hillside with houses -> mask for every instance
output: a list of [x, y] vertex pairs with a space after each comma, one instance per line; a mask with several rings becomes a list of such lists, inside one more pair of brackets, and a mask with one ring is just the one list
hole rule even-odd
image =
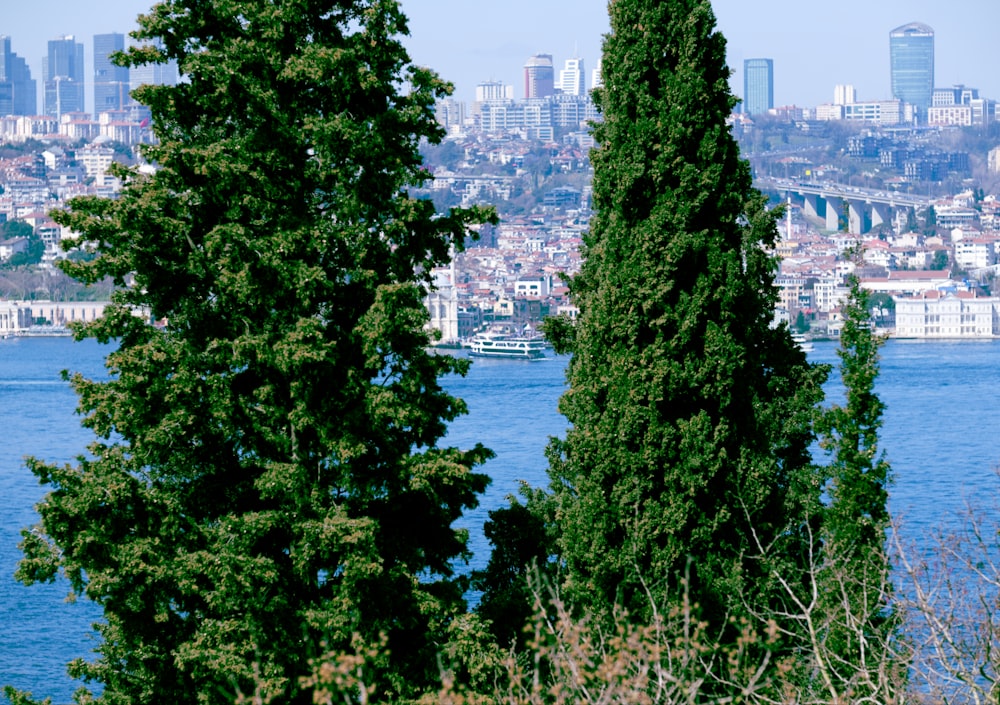
[[[735, 115], [732, 128], [775, 205], [785, 207], [778, 244], [780, 305], [775, 318], [812, 337], [838, 337], [841, 305], [847, 293], [846, 277], [854, 273], [873, 294], [875, 321], [887, 334], [911, 338], [991, 338], [1000, 336], [1000, 299], [994, 289], [1000, 255], [1000, 200], [977, 184], [992, 186], [997, 149], [979, 154], [993, 143], [971, 130], [963, 144], [958, 128], [938, 130], [937, 141], [966, 156], [955, 161], [961, 174], [914, 169], [871, 166], [879, 145], [898, 151], [908, 138], [897, 130], [888, 142], [868, 128], [847, 132], [804, 124], [763, 122], [755, 129]], [[456, 205], [487, 204], [497, 207], [500, 224], [483, 226], [448, 267], [436, 271], [426, 306], [443, 344], [460, 344], [487, 328], [519, 334], [536, 330], [546, 315], [575, 315], [565, 281], [579, 269], [581, 244], [591, 216], [589, 151], [595, 144], [586, 129], [562, 129], [540, 137], [530, 131], [507, 130], [494, 132], [452, 126], [442, 145], [424, 145], [423, 154], [433, 179], [414, 195], [433, 200], [440, 211]], [[53, 222], [49, 214], [77, 195], [115, 196], [122, 184], [111, 170], [112, 163], [141, 164], [134, 146], [100, 135], [88, 140], [69, 135], [31, 136], [5, 135], [0, 152], [0, 224], [25, 223], [31, 230], [0, 241], [0, 293], [7, 301], [92, 299], [94, 294], [70, 286], [53, 265], [59, 258], [88, 256], [86, 252], [63, 252], [61, 242], [72, 235]], [[863, 233], [851, 232], [847, 221], [835, 230], [773, 184], [809, 179], [851, 188], [855, 185], [902, 193], [927, 192], [928, 208], [896, 208], [889, 220]], [[926, 130], [909, 137], [924, 145], [922, 154], [939, 154]], [[26, 253], [34, 243], [38, 256], [26, 263]], [[964, 143], [971, 145], [972, 153], [961, 152]], [[848, 254], [860, 250], [860, 260]]]

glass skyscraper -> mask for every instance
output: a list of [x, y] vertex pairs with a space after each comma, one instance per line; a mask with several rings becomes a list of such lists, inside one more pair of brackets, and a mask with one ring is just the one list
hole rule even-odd
[[932, 104], [934, 85], [934, 33], [932, 28], [925, 24], [914, 22], [896, 28], [890, 32], [890, 62], [891, 88], [893, 97], [916, 107], [918, 116], [922, 119], [926, 117], [927, 110]]
[[112, 63], [111, 56], [116, 52], [125, 50], [125, 35], [118, 33], [94, 35], [93, 41], [94, 73], [94, 113], [96, 118], [105, 112], [125, 110], [129, 102], [129, 69]]
[[[176, 61], [172, 59], [166, 63], [160, 64], [142, 64], [130, 67], [129, 72], [129, 82], [132, 92], [144, 85], [158, 85], [172, 86], [177, 84], [179, 79], [178, 65]], [[131, 119], [137, 122], [150, 121], [151, 115], [148, 107], [142, 105], [131, 99], [128, 104]], [[158, 38], [148, 42], [154, 46], [162, 48], [162, 43]]]
[[744, 60], [744, 89], [743, 112], [749, 115], [765, 114], [774, 107], [773, 90], [773, 60], [765, 58], [754, 58]]
[[37, 94], [36, 82], [32, 79], [26, 61], [11, 50], [11, 42], [9, 37], [0, 35], [0, 115], [35, 115], [37, 111]]
[[82, 43], [77, 43], [72, 35], [48, 41], [48, 54], [43, 59], [44, 100], [43, 109], [45, 115], [60, 118], [63, 114], [84, 111], [84, 47]]

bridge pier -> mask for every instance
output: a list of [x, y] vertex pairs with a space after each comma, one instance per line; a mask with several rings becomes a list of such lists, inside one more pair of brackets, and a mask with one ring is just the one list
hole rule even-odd
[[820, 217], [820, 207], [819, 209], [820, 198], [817, 194], [807, 193], [802, 193], [804, 204], [803, 208], [805, 217], [816, 218]]
[[840, 227], [840, 220], [843, 215], [843, 199], [835, 196], [824, 195], [826, 202], [826, 230], [839, 231]]
[[865, 213], [865, 202], [860, 200], [851, 199], [847, 200], [848, 208], [848, 232], [852, 234], [862, 234], [866, 232]]
[[884, 223], [892, 224], [892, 208], [889, 204], [876, 202], [871, 202], [871, 225], [872, 229]]

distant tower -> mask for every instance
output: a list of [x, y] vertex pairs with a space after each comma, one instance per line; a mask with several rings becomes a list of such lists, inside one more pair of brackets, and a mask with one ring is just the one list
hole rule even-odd
[[[129, 89], [133, 91], [143, 85], [166, 85], [170, 86], [178, 84], [178, 68], [176, 60], [172, 60], [164, 64], [146, 64], [129, 67]], [[129, 103], [132, 113], [132, 119], [138, 121], [149, 120], [151, 116], [147, 107], [139, 104], [133, 98]], [[162, 46], [158, 39], [151, 42], [154, 46]]]
[[744, 60], [744, 94], [743, 113], [751, 115], [765, 114], [774, 107], [773, 90], [773, 60], [766, 58], [755, 58]]
[[118, 33], [94, 35], [93, 42], [94, 72], [94, 113], [96, 119], [102, 113], [110, 111], [119, 111], [125, 109], [129, 102], [129, 69], [111, 63], [111, 56], [114, 52], [123, 51], [125, 47], [125, 35]]
[[0, 35], [0, 115], [37, 115], [37, 92], [36, 81], [32, 79], [26, 61], [11, 50], [11, 42], [9, 37]]
[[835, 86], [834, 95], [834, 105], [849, 105], [857, 102], [856, 96], [857, 96], [856, 90], [854, 86], [849, 84], [839, 84]]
[[564, 67], [560, 73], [558, 86], [563, 94], [581, 96], [586, 94], [584, 60], [581, 58], [566, 59]]
[[44, 102], [43, 107], [43, 114], [58, 118], [64, 114], [84, 111], [84, 45], [75, 41], [71, 34], [48, 41], [48, 53], [43, 59]]
[[934, 30], [925, 24], [913, 22], [896, 28], [890, 32], [890, 58], [891, 88], [893, 97], [916, 107], [920, 119], [926, 118], [927, 110], [932, 104], [934, 85]]
[[552, 55], [548, 54], [538, 54], [529, 58], [524, 67], [525, 87], [525, 98], [543, 98], [554, 94], [554, 69]]
[[491, 100], [498, 100], [513, 99], [513, 86], [504, 84], [500, 81], [495, 81], [491, 80], [481, 82], [476, 86], [475, 97], [476, 102], [483, 102]]
[[601, 88], [603, 84], [601, 69], [601, 61], [599, 58], [597, 65], [597, 67], [592, 70], [591, 83], [591, 89]]

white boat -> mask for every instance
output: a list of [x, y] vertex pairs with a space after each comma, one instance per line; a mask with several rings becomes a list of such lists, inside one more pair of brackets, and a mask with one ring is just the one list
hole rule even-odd
[[810, 352], [814, 350], [814, 344], [810, 341], [802, 334], [792, 334], [792, 339], [799, 347], [804, 352]]
[[470, 343], [470, 355], [476, 357], [533, 360], [545, 357], [544, 351], [545, 343], [544, 338], [539, 336], [533, 337], [518, 337], [501, 334], [481, 334], [474, 337]]

